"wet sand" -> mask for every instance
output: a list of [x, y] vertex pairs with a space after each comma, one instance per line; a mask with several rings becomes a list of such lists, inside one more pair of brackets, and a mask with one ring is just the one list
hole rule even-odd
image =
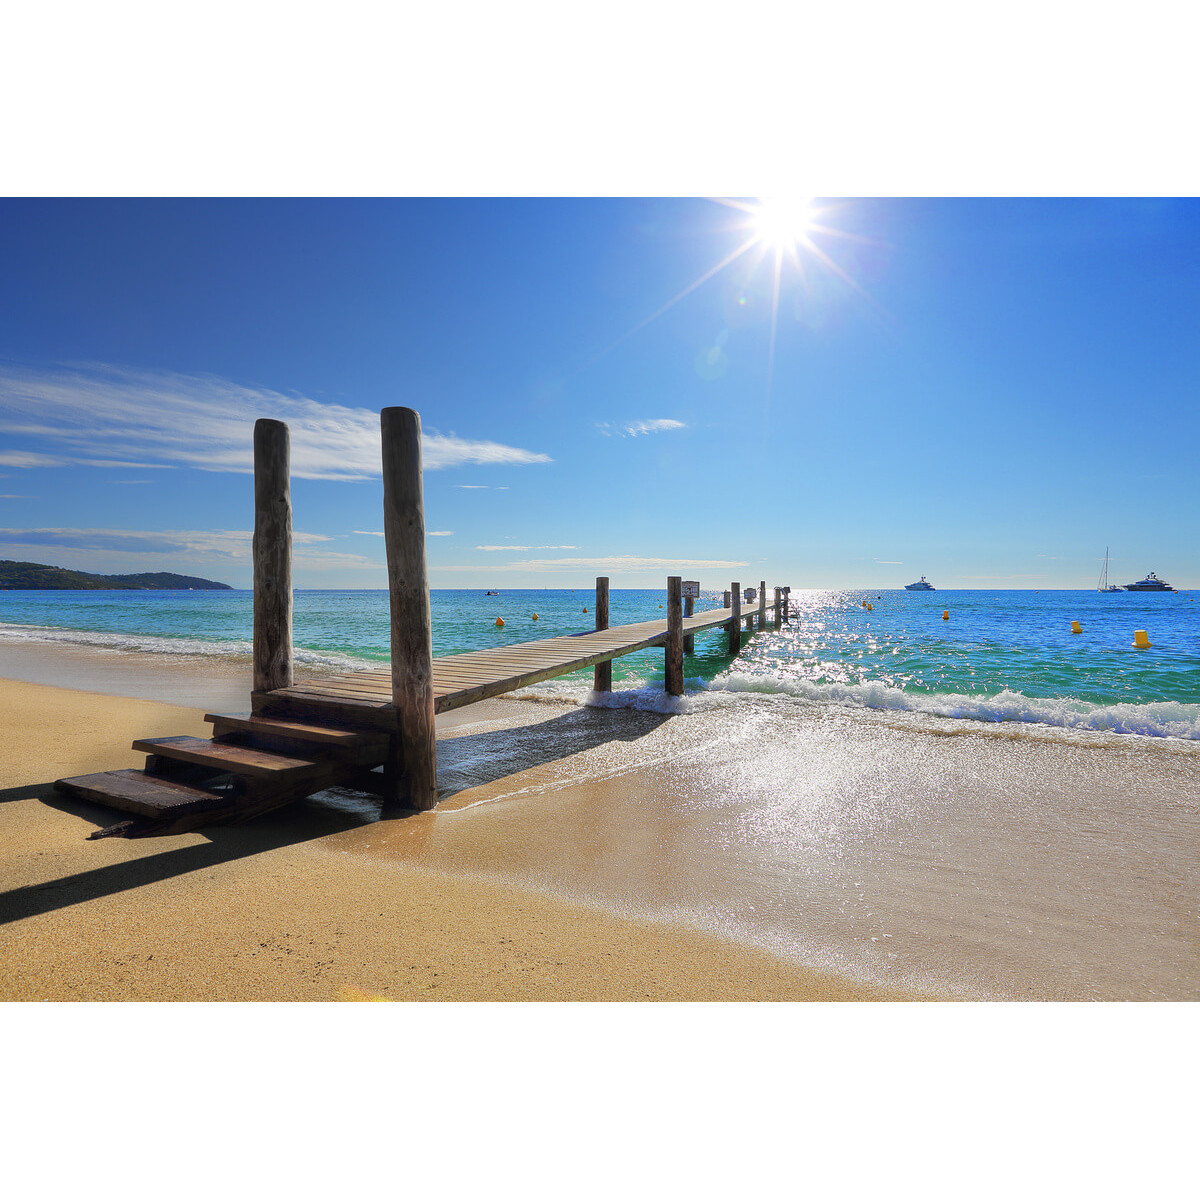
[[199, 709], [6, 680], [0, 682], [0, 736], [5, 747], [0, 776], [0, 998], [7, 1000], [729, 1000], [876, 999], [899, 995], [823, 977], [764, 951], [697, 931], [625, 919], [533, 889], [431, 868], [413, 856], [342, 853], [336, 839], [359, 827], [392, 833], [426, 816], [361, 825], [374, 817], [359, 801], [296, 805], [244, 827], [138, 841], [85, 841], [90, 831], [113, 820], [112, 811], [56, 795], [49, 784], [58, 776], [141, 765], [142, 759], [127, 748], [134, 737], [209, 732]]
[[[800, 999], [805, 998], [1200, 999], [1200, 747], [1191, 742], [854, 710], [750, 693], [709, 695], [682, 716], [507, 698], [439, 717], [439, 808], [381, 819], [375, 800], [334, 790], [249, 825], [144, 842], [82, 840], [112, 812], [57, 796], [48, 785], [57, 776], [142, 764], [127, 747], [135, 736], [210, 732], [196, 708], [162, 705], [166, 687], [226, 695], [225, 711], [244, 710], [248, 682], [237, 672], [171, 668], [130, 655], [103, 682], [156, 698], [127, 699], [15, 682], [0, 683], [5, 754], [0, 796], [0, 992], [5, 998], [328, 999], [376, 995], [399, 999]], [[53, 667], [59, 679], [98, 680], [92, 654], [65, 650]]]

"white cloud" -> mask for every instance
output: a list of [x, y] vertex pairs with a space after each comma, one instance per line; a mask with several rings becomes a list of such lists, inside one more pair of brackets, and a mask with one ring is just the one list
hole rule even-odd
[[467, 490], [509, 490], [508, 486], [476, 485], [478, 484], [456, 484], [455, 487], [461, 488]]
[[384, 533], [381, 531], [372, 531], [354, 530], [353, 533], [363, 535], [380, 537], [384, 537]]
[[550, 545], [538, 546], [516, 545], [478, 545], [474, 549], [484, 551], [513, 551], [526, 552], [532, 550], [553, 550], [578, 549], [572, 545]]
[[[634, 556], [625, 556], [521, 560], [503, 564], [488, 564], [487, 571], [517, 571], [546, 572], [574, 570], [583, 568], [614, 572], [628, 572], [650, 570], [676, 571], [684, 573], [702, 570], [730, 570], [748, 567], [749, 563], [742, 561], [708, 560], [685, 560]], [[439, 570], [471, 570], [482, 569], [473, 564], [449, 567], [443, 566]]]
[[[0, 452], [0, 466], [30, 467], [75, 464], [132, 468], [184, 466], [205, 470], [249, 473], [253, 466], [252, 434], [254, 419], [265, 416], [287, 422], [290, 430], [292, 474], [304, 478], [354, 480], [380, 476], [379, 413], [236, 384], [224, 379], [90, 365], [83, 368], [40, 371], [0, 365], [0, 433], [50, 441], [60, 448], [60, 457], [22, 449]], [[432, 470], [465, 464], [520, 465], [553, 461], [546, 454], [487, 441], [476, 441], [425, 429], [422, 440], [424, 468]]]
[[426, 537], [446, 537], [454, 535], [454, 531], [432, 531], [426, 530]]
[[633, 421], [622, 424], [605, 423], [597, 423], [596, 428], [605, 436], [631, 437], [686, 428], [686, 423], [673, 419], [660, 418]]
[[0, 464], [12, 467], [28, 468], [58, 466], [66, 465], [69, 460], [54, 458], [37, 453], [22, 451], [2, 451], [0, 455]]

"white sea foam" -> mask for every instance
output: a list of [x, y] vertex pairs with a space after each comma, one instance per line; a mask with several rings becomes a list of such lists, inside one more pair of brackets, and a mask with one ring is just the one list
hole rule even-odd
[[[237, 662], [248, 661], [252, 658], [253, 642], [240, 640], [206, 640], [190, 638], [175, 638], [154, 635], [7, 624], [0, 623], [0, 644], [28, 645], [43, 644], [83, 647], [104, 652], [133, 652], [177, 656], [213, 658]], [[316, 651], [295, 645], [292, 658], [296, 664], [317, 669], [340, 670], [357, 670], [377, 668], [382, 664], [331, 651]]]
[[1166, 701], [1140, 704], [1126, 703], [1099, 705], [1072, 698], [1038, 698], [1007, 690], [993, 696], [912, 693], [876, 682], [861, 684], [816, 683], [800, 679], [782, 681], [779, 677], [732, 673], [719, 677], [710, 686], [710, 694], [721, 691], [791, 696], [803, 700], [878, 710], [891, 710], [992, 723], [1001, 722], [1033, 723], [1068, 729], [1200, 740], [1200, 705]]

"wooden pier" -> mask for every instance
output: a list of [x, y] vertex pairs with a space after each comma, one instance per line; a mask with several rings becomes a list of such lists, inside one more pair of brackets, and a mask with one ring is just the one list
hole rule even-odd
[[[724, 627], [731, 655], [740, 652], [743, 632], [767, 628], [766, 581], [759, 583], [756, 608], [741, 609], [741, 583], [732, 582], [721, 608], [694, 613], [692, 596], [682, 599], [682, 577], [668, 577], [665, 618], [609, 628], [608, 578], [596, 579], [595, 630], [433, 659], [425, 550], [419, 415], [409, 408], [383, 410], [384, 522], [391, 606], [391, 665], [298, 683], [293, 678], [290, 496], [288, 430], [281, 422], [260, 420], [255, 427], [254, 670], [250, 717], [206, 714], [214, 727], [212, 740], [184, 737], [141, 739], [132, 748], [148, 755], [144, 770], [106, 772], [56, 781], [57, 789], [133, 814], [127, 819], [91, 834], [91, 838], [162, 836], [210, 825], [239, 823], [334, 785], [377, 793], [387, 804], [427, 810], [437, 803], [434, 715], [593, 666], [595, 691], [611, 691], [611, 659], [662, 646], [667, 694], [680, 697], [684, 688], [683, 662], [698, 633]], [[788, 588], [776, 588], [772, 608], [775, 628], [788, 618]]]

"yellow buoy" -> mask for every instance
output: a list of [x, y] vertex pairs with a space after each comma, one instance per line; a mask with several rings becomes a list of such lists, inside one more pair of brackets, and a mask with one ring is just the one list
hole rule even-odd
[[948, 610], [944, 610], [942, 616], [942, 620], [949, 620], [949, 615]]
[[1152, 648], [1152, 644], [1149, 642], [1147, 631], [1143, 630], [1135, 630], [1134, 637], [1133, 648]]
[[1073, 620], [1071, 623], [1071, 634], [1081, 634], [1082, 632], [1081, 626], [1079, 620]]
[[873, 611], [873, 606], [871, 603], [867, 603], [866, 607], [868, 611]]
[[499, 617], [496, 618], [495, 624], [497, 628], [505, 627], [505, 623], [503, 619]]
[[538, 615], [536, 612], [532, 614], [532, 620], [536, 621], [537, 620], [539, 619]]

